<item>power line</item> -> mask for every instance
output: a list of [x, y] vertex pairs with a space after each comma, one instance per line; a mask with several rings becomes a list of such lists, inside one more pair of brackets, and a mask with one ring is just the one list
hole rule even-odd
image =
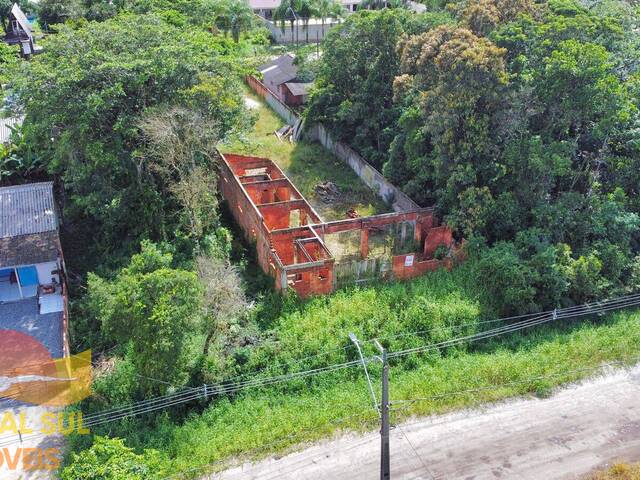
[[[479, 392], [487, 390], [495, 390], [508, 386], [529, 383], [533, 381], [548, 379], [576, 373], [578, 373], [601, 370], [610, 367], [619, 366], [623, 366], [630, 362], [640, 360], [640, 355], [623, 360], [608, 362], [597, 366], [580, 368], [560, 371], [549, 374], [529, 377], [519, 381], [509, 382], [471, 389], [465, 389], [442, 393], [424, 397], [418, 397], [405, 400], [398, 400], [390, 401], [391, 405], [398, 404], [403, 404], [400, 408], [391, 409], [394, 413], [410, 407], [413, 403], [466, 394]], [[314, 428], [309, 428], [295, 432], [269, 444], [254, 449], [244, 455], [243, 458], [249, 458], [252, 454], [268, 449], [274, 445], [303, 433], [314, 430]], [[405, 438], [427, 472], [433, 477], [433, 475], [430, 471], [403, 429], [403, 425], [396, 424], [396, 426]], [[360, 405], [365, 411], [361, 413], [347, 416], [330, 423], [344, 423], [346, 420], [374, 413], [369, 404]], [[206, 467], [211, 467], [225, 463], [225, 460], [220, 460], [205, 466], [197, 467], [178, 473], [164, 480], [176, 479], [185, 474], [200, 470]], [[313, 453], [300, 460], [302, 461], [310, 459], [317, 454]], [[358, 438], [356, 446], [362, 443]], [[291, 471], [292, 473], [300, 468], [298, 467]], [[252, 469], [259, 468], [255, 464]], [[282, 474], [282, 470], [278, 470], [278, 474]], [[368, 439], [368, 443], [374, 439]], [[299, 460], [297, 464], [303, 463]]]
[[[273, 377], [256, 378], [242, 382], [232, 383], [225, 382], [220, 384], [203, 385], [201, 392], [199, 387], [190, 387], [179, 392], [145, 400], [90, 415], [84, 418], [84, 427], [92, 427], [129, 417], [136, 416], [216, 395], [235, 393], [244, 389], [270, 386], [299, 379], [303, 379], [352, 367], [360, 364], [360, 360], [346, 362], [304, 371], [285, 374]], [[434, 344], [388, 353], [389, 358], [398, 358], [413, 354], [418, 354], [432, 350], [438, 350], [464, 343], [477, 341], [529, 328], [560, 319], [590, 315], [640, 305], [640, 294], [627, 296], [579, 306], [556, 310], [532, 317], [504, 326], [474, 334]], [[19, 439], [15, 438], [1, 443], [0, 447], [14, 444]], [[367, 362], [374, 358], [366, 358]]]
[[410, 407], [412, 404], [420, 402], [428, 402], [454, 396], [460, 396], [488, 391], [496, 390], [506, 387], [529, 384], [533, 382], [570, 375], [572, 374], [596, 371], [615, 366], [626, 366], [629, 362], [640, 361], [640, 356], [636, 356], [624, 360], [614, 361], [594, 366], [560, 371], [548, 374], [529, 377], [519, 380], [508, 382], [494, 384], [481, 387], [458, 390], [431, 395], [424, 397], [417, 397], [405, 400], [395, 400], [391, 402], [392, 406], [396, 404], [405, 405], [398, 408], [391, 409], [393, 411], [399, 411]]

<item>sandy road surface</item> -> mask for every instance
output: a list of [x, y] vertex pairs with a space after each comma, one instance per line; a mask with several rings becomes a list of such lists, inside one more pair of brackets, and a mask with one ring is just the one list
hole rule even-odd
[[[493, 479], [537, 480], [572, 479], [614, 459], [640, 460], [640, 364], [632, 369], [613, 373], [559, 391], [548, 399], [523, 399], [488, 407], [481, 410], [468, 410], [446, 415], [412, 420], [398, 426], [391, 431], [392, 478], [405, 480], [456, 479], [472, 480]], [[210, 477], [228, 480], [251, 479], [305, 480], [310, 479], [353, 480], [371, 480], [379, 477], [379, 437], [376, 431], [362, 436], [347, 436], [321, 443], [278, 459], [270, 459], [253, 464], [246, 464]]]

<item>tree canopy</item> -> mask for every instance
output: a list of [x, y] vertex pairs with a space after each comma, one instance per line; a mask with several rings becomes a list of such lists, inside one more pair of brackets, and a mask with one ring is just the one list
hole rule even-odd
[[[64, 186], [66, 211], [71, 217], [80, 216], [91, 219], [96, 234], [104, 240], [103, 246], [139, 243], [140, 238], [166, 239], [171, 232], [181, 228], [181, 217], [172, 213], [181, 202], [178, 192], [155, 167], [157, 157], [145, 153], [149, 144], [140, 122], [153, 111], [180, 109], [183, 119], [197, 119], [200, 125], [210, 125], [208, 133], [198, 140], [208, 142], [207, 146], [200, 145], [199, 151], [209, 150], [208, 156], [202, 156], [189, 166], [211, 165], [211, 152], [217, 143], [243, 127], [249, 119], [245, 112], [238, 76], [228, 74], [236, 70], [235, 64], [224, 55], [225, 40], [198, 29], [188, 30], [176, 28], [155, 14], [124, 15], [102, 22], [90, 22], [77, 27], [61, 26], [59, 33], [49, 39], [44, 53], [34, 58], [13, 83], [25, 110], [24, 133], [29, 143], [44, 159], [47, 172], [59, 179]], [[194, 218], [185, 217], [190, 226]]]
[[[639, 251], [638, 140], [638, 50], [632, 51], [639, 41], [633, 31], [639, 20], [637, 12], [616, 1], [590, 10], [571, 0], [557, 0], [534, 5], [527, 1], [466, 1], [452, 10], [456, 18], [446, 21], [442, 16], [430, 25], [423, 20], [420, 28], [409, 28], [399, 12], [363, 12], [355, 15], [329, 35], [326, 53], [321, 60], [319, 85], [307, 114], [311, 121], [321, 121], [339, 138], [346, 141], [422, 205], [434, 205], [461, 236], [474, 240], [472, 253], [494, 248], [483, 264], [494, 279], [501, 261], [514, 266], [512, 279], [522, 278], [521, 302], [505, 299], [502, 293], [510, 290], [496, 281], [493, 285], [506, 310], [528, 310], [584, 300], [629, 288]], [[552, 285], [561, 293], [550, 299], [543, 291]], [[549, 284], [554, 277], [563, 285]]]

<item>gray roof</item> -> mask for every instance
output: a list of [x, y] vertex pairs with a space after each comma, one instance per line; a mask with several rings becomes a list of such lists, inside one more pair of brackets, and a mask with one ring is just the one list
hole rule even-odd
[[297, 75], [297, 67], [293, 64], [295, 57], [290, 54], [285, 54], [257, 68], [263, 76], [265, 82], [272, 83], [276, 86], [289, 81], [295, 79]]
[[0, 238], [6, 238], [58, 230], [58, 223], [55, 208], [52, 182], [43, 182], [17, 186], [12, 186], [0, 188]]
[[16, 117], [9, 117], [11, 118], [0, 119], [0, 144], [4, 144], [9, 142], [12, 131], [14, 129], [22, 123], [22, 118]]
[[306, 83], [290, 82], [285, 83], [292, 95], [299, 96], [303, 95], [303, 96], [308, 94], [309, 90], [313, 85], [313, 83]]
[[26, 16], [17, 3], [14, 3], [11, 11], [11, 15], [15, 18], [22, 29], [24, 31], [31, 36], [32, 30], [31, 26]]
[[[50, 353], [53, 358], [61, 358], [64, 354], [63, 323], [63, 312], [44, 314], [39, 313], [38, 299], [35, 297], [15, 302], [0, 304], [0, 318], [2, 321], [0, 328], [24, 333], [30, 336], [44, 345]], [[0, 409], [9, 408], [6, 402], [15, 402], [15, 400], [11, 400], [4, 398], [0, 402]]]

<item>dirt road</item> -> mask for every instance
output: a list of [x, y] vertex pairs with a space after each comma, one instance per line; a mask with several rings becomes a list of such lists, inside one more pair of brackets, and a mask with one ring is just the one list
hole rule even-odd
[[[487, 407], [483, 410], [472, 410], [414, 420], [397, 426], [391, 433], [391, 473], [394, 480], [462, 479], [467, 480], [496, 479], [535, 480], [572, 479], [614, 459], [640, 460], [640, 365], [629, 370], [620, 371], [561, 390], [548, 399], [524, 399]], [[210, 478], [230, 480], [249, 479], [308, 480], [312, 479], [351, 480], [371, 480], [379, 477], [379, 437], [376, 431], [362, 436], [348, 436], [322, 443], [279, 459], [270, 459], [254, 464], [246, 464]]]

